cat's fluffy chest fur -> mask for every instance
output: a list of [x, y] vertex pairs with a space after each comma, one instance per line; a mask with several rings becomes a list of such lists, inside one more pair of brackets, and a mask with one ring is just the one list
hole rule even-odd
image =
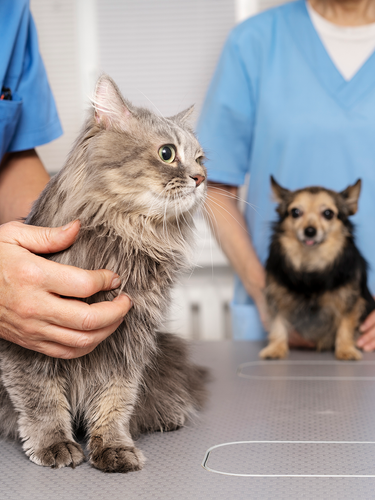
[[[125, 472], [142, 468], [144, 461], [142, 453], [134, 447], [132, 436], [140, 432], [162, 429], [170, 430], [181, 426], [190, 413], [202, 403], [204, 392], [202, 381], [205, 373], [189, 363], [183, 343], [177, 338], [156, 332], [160, 324], [169, 299], [169, 290], [176, 276], [188, 263], [188, 253], [193, 223], [191, 211], [204, 200], [206, 172], [201, 163], [202, 153], [199, 145], [189, 128], [185, 128], [183, 114], [170, 119], [162, 119], [145, 110], [133, 108], [123, 99], [114, 83], [106, 76], [98, 81], [95, 97], [95, 113], [87, 123], [64, 168], [50, 183], [34, 206], [27, 223], [43, 226], [58, 226], [76, 218], [81, 219], [82, 229], [74, 245], [66, 251], [50, 256], [55, 261], [87, 269], [108, 268], [120, 275], [123, 289], [130, 295], [134, 304], [119, 328], [90, 354], [74, 360], [56, 360], [4, 341], [0, 344], [0, 355], [3, 387], [0, 384], [0, 421], [8, 423], [0, 429], [5, 434], [18, 434], [24, 442], [25, 453], [37, 464], [57, 467], [78, 465], [84, 458], [81, 448], [74, 440], [74, 424], [79, 421], [86, 428], [91, 463], [100, 470]], [[89, 303], [112, 299], [118, 292], [99, 292], [89, 299]]]

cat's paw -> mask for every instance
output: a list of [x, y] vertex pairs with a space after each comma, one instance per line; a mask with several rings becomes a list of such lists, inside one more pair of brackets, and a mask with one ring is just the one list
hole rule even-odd
[[30, 460], [38, 465], [55, 468], [60, 468], [68, 466], [73, 468], [83, 462], [85, 458], [85, 456], [80, 445], [72, 441], [65, 441], [51, 445], [48, 447], [40, 449], [36, 451], [31, 451], [28, 453]]
[[260, 351], [259, 356], [262, 359], [282, 359], [287, 357], [289, 351], [288, 346], [286, 343], [272, 343], [270, 344]]
[[350, 347], [342, 348], [336, 348], [335, 353], [336, 358], [340, 360], [358, 360], [362, 359], [362, 355], [360, 351], [356, 348], [353, 346], [348, 346]]
[[90, 457], [90, 463], [96, 468], [106, 472], [116, 472], [123, 473], [141, 470], [145, 462], [145, 458], [142, 452], [135, 447], [127, 446], [121, 447], [99, 447], [94, 450]]

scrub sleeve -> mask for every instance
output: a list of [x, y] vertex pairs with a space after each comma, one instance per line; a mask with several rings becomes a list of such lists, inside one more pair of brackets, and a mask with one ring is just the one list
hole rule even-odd
[[29, 0], [2, 0], [0, 4], [0, 45], [1, 49], [0, 66], [0, 88], [10, 88], [12, 100], [0, 100], [0, 160], [6, 152], [14, 152], [30, 149], [51, 141], [61, 135], [62, 131], [54, 100], [48, 81], [44, 65], [39, 52], [36, 28], [29, 7]]
[[[254, 248], [263, 265], [267, 259], [272, 223], [277, 218], [270, 188], [270, 175], [274, 176], [280, 184], [292, 190], [312, 185], [319, 185], [339, 191], [361, 178], [363, 182], [358, 212], [352, 219], [356, 227], [356, 240], [359, 248], [369, 264], [369, 289], [375, 294], [375, 209], [375, 52], [364, 64], [350, 81], [345, 80], [328, 55], [309, 17], [304, 0], [298, 0], [264, 12], [235, 27], [229, 36], [207, 94], [197, 129], [198, 137], [207, 156], [208, 180], [238, 186], [243, 184], [247, 172], [250, 176], [245, 217]], [[236, 277], [232, 313], [234, 339], [261, 339], [265, 337], [255, 305]]]
[[[206, 98], [198, 126], [198, 137], [202, 144], [208, 159], [207, 166], [209, 180], [229, 185], [239, 186], [244, 184], [246, 175], [250, 169], [250, 158], [254, 127], [255, 104], [254, 99], [254, 90], [241, 58], [237, 41], [237, 32], [233, 31], [229, 37], [224, 48]], [[257, 340], [266, 336], [256, 306], [245, 290], [237, 276], [235, 276], [235, 289], [234, 298], [231, 303], [232, 327], [235, 338], [239, 340], [246, 339]]]

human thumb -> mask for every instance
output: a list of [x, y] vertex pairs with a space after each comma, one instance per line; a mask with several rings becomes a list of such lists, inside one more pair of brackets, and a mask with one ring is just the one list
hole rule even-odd
[[66, 249], [74, 243], [80, 228], [80, 222], [77, 220], [71, 222], [64, 226], [55, 228], [34, 226], [15, 222], [8, 223], [0, 227], [0, 239], [4, 242], [18, 245], [34, 253], [44, 254], [57, 252]]

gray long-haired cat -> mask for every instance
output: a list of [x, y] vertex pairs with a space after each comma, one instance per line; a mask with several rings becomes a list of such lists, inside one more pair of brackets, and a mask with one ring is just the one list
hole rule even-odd
[[[140, 432], [175, 429], [182, 425], [186, 418], [203, 403], [205, 371], [189, 363], [184, 343], [173, 335], [156, 333], [169, 299], [169, 290], [176, 274], [188, 265], [187, 255], [193, 226], [192, 211], [204, 201], [206, 171], [202, 164], [203, 152], [192, 131], [184, 122], [190, 110], [170, 118], [162, 118], [145, 109], [132, 107], [121, 95], [113, 80], [103, 75], [97, 84], [93, 101], [94, 108], [60, 173], [53, 178], [36, 202], [25, 223], [41, 226], [59, 226], [78, 218], [81, 223], [81, 230], [73, 246], [65, 251], [46, 257], [61, 263], [88, 269], [106, 268], [118, 273], [122, 280], [122, 287], [132, 298], [134, 305], [119, 328], [88, 355], [72, 360], [55, 359], [23, 348], [4, 340], [0, 342], [1, 381], [0, 390], [0, 432], [6, 436], [21, 438], [26, 455], [36, 464], [55, 467], [76, 466], [84, 460], [83, 451], [74, 438], [74, 429], [79, 424], [86, 429], [91, 464], [101, 470], [111, 472], [125, 472], [142, 469], [144, 456], [134, 445], [133, 438]], [[89, 303], [113, 299], [118, 291], [97, 293], [88, 299]]]

